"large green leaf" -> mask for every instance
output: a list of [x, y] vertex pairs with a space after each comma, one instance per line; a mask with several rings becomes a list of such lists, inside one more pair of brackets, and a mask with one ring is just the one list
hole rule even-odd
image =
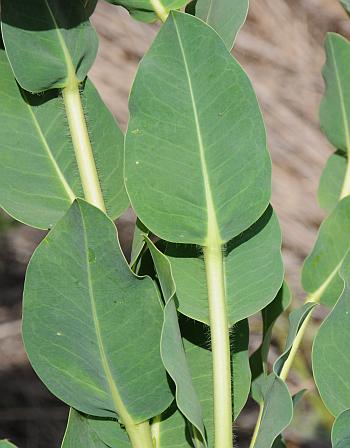
[[156, 288], [149, 278], [139, 279], [131, 272], [122, 254], [118, 241], [114, 224], [100, 211], [82, 200], [78, 200], [38, 247], [29, 265], [25, 284], [23, 321], [23, 333], [26, 349], [33, 367], [41, 379], [54, 394], [73, 407], [90, 415], [105, 417], [115, 417], [123, 406], [134, 422], [138, 423], [161, 413], [172, 400], [165, 371], [162, 364], [159, 347], [163, 317]]
[[350, 409], [345, 410], [345, 411], [338, 415], [333, 425], [332, 432], [332, 448], [348, 448], [350, 445]]
[[311, 253], [305, 261], [302, 273], [302, 283], [305, 290], [312, 295], [321, 299], [321, 303], [331, 306], [336, 302], [343, 288], [343, 282], [338, 274], [341, 265], [350, 247], [350, 197], [347, 197], [340, 201], [331, 213], [322, 224], [320, 228], [316, 243]]
[[152, 427], [152, 431], [156, 448], [200, 448], [201, 445], [193, 445], [193, 428], [181, 413], [177, 410], [174, 404], [163, 415], [153, 420]]
[[320, 207], [330, 212], [337, 204], [341, 194], [347, 167], [347, 160], [345, 155], [342, 151], [338, 151], [330, 156], [322, 173], [318, 190], [318, 200]]
[[330, 412], [335, 416], [345, 410], [350, 408], [350, 378], [349, 374], [350, 368], [349, 346], [350, 324], [350, 257], [347, 255], [340, 272], [341, 276], [345, 283], [344, 291], [330, 314], [321, 326], [314, 341], [312, 358], [314, 377], [322, 399]]
[[246, 19], [249, 6], [249, 0], [197, 0], [195, 8], [195, 15], [200, 18], [217, 31], [225, 43], [226, 47], [230, 50], [232, 49], [236, 36]]
[[227, 242], [254, 223], [266, 209], [270, 195], [270, 161], [266, 146], [265, 130], [257, 100], [247, 76], [237, 62], [231, 57], [219, 35], [196, 17], [178, 12], [172, 12], [140, 65], [131, 93], [129, 105], [131, 113], [126, 140], [126, 186], [134, 209], [147, 228], [167, 241], [205, 245], [208, 233], [217, 228], [221, 242]]
[[161, 253], [151, 241], [147, 238], [147, 244], [152, 256], [165, 301], [164, 314], [164, 320], [161, 339], [161, 353], [164, 365], [175, 384], [176, 388], [176, 402], [179, 409], [186, 418], [196, 427], [200, 434], [202, 442], [201, 446], [207, 446], [205, 440], [205, 431], [201, 406], [196, 392], [194, 388], [190, 371], [187, 362], [180, 331], [175, 301], [175, 285], [170, 264], [166, 256]]
[[167, 13], [171, 10], [179, 8], [186, 4], [188, 0], [106, 0], [110, 3], [116, 5], [120, 5], [126, 8], [135, 19], [146, 22], [152, 22], [157, 20], [158, 16], [157, 11]]
[[350, 67], [348, 63], [350, 56], [350, 43], [343, 37], [334, 33], [328, 33], [325, 43], [326, 55], [327, 59], [323, 70], [323, 74], [326, 84], [326, 91], [321, 104], [320, 111], [320, 120], [321, 126], [330, 141], [336, 149], [340, 149], [347, 152], [350, 147], [350, 88], [349, 84], [350, 74]]
[[272, 372], [265, 380], [262, 388], [263, 404], [263, 411], [260, 426], [254, 446], [254, 448], [269, 448], [273, 446], [275, 440], [289, 424], [291, 422], [293, 414], [293, 403], [287, 385], [278, 377]]
[[93, 417], [83, 414], [71, 408], [66, 431], [62, 444], [62, 448], [132, 448], [126, 432], [116, 420]]
[[[227, 304], [230, 326], [243, 319], [259, 311], [273, 300], [283, 281], [283, 265], [281, 257], [281, 233], [277, 219], [270, 206], [261, 218], [248, 229], [232, 240], [226, 245], [224, 261], [227, 296]], [[206, 278], [204, 261], [198, 248], [193, 245], [168, 244], [166, 252], [171, 264], [176, 285], [176, 289], [180, 312], [196, 320], [209, 324], [209, 310], [206, 285]]]
[[[10, 215], [23, 222], [35, 227], [46, 229], [52, 226], [65, 212], [75, 198], [83, 195], [72, 144], [67, 134], [67, 125], [61, 100], [57, 92], [52, 91], [36, 97], [20, 89], [14, 79], [4, 51], [0, 51], [0, 118], [1, 122], [0, 133], [0, 204]], [[128, 204], [123, 181], [123, 136], [110, 113], [102, 101], [91, 82], [87, 81], [82, 92], [90, 135], [94, 143], [94, 153], [109, 216], [114, 219], [123, 212]]]
[[53, 88], [64, 88], [75, 76], [78, 81], [84, 80], [96, 56], [98, 41], [96, 33], [90, 24], [88, 15], [93, 8], [85, 8], [83, 0], [33, 0], [26, 2], [19, 0], [1, 0], [1, 13], [3, 40], [12, 68], [19, 83], [25, 90], [32, 92], [41, 92]]

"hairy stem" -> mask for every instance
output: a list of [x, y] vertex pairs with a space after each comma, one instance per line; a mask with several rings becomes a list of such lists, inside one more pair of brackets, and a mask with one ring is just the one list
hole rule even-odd
[[254, 448], [256, 442], [262, 419], [264, 407], [264, 402], [261, 402], [259, 406], [259, 412], [257, 421], [254, 430], [249, 448]]
[[103, 211], [107, 211], [105, 205], [97, 172], [95, 161], [86, 123], [80, 95], [78, 82], [70, 82], [62, 91], [71, 136], [85, 197], [86, 200]]
[[232, 397], [231, 374], [230, 343], [226, 299], [224, 270], [222, 248], [220, 242], [214, 238], [208, 241], [208, 245], [203, 248], [206, 271], [208, 293], [212, 351], [213, 361], [214, 406], [215, 444], [215, 448], [232, 448]]

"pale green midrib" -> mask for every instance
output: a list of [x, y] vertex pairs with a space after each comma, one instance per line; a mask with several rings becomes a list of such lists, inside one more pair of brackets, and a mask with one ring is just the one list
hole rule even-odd
[[74, 86], [78, 81], [76, 77], [75, 68], [65, 41], [54, 15], [48, 2], [48, 0], [44, 0], [47, 8], [49, 12], [51, 18], [60, 44], [62, 49], [67, 68], [67, 84], [69, 85], [73, 84]]
[[[35, 128], [38, 134], [44, 148], [56, 172], [58, 177], [61, 182], [66, 193], [70, 201], [73, 202], [76, 198], [76, 196], [70, 187], [68, 183], [65, 178], [65, 177], [57, 163], [52, 153], [48, 143], [44, 135], [36, 117], [29, 104], [26, 102], [27, 107]], [[23, 93], [25, 97], [25, 93], [23, 92]]]
[[327, 288], [335, 277], [339, 271], [340, 268], [343, 262], [346, 257], [346, 254], [342, 259], [321, 285], [320, 286], [317, 290], [309, 294], [307, 301], [312, 302], [318, 303], [321, 299], [323, 295]]
[[208, 9], [207, 16], [205, 22], [208, 23], [209, 23], [209, 19], [211, 15], [213, 3], [213, 0], [210, 0], [209, 8]]
[[98, 318], [94, 295], [94, 292], [92, 284], [90, 266], [88, 256], [88, 247], [87, 232], [83, 216], [80, 211], [81, 220], [83, 229], [83, 236], [84, 240], [86, 269], [87, 274], [89, 294], [95, 333], [97, 338], [99, 351], [101, 359], [103, 370], [106, 376], [116, 413], [120, 416], [122, 423], [126, 426], [130, 425], [134, 426], [135, 424], [132, 418], [129, 414], [119, 393], [117, 386], [114, 381], [112, 373], [105, 350]]
[[350, 132], [347, 120], [347, 116], [345, 102], [339, 74], [339, 69], [338, 67], [333, 44], [330, 38], [329, 42], [330, 44], [332, 58], [335, 70], [335, 74], [337, 86], [339, 94], [340, 104], [345, 135], [347, 154], [347, 168], [341, 191], [340, 195], [340, 199], [344, 198], [350, 194], [350, 159], [349, 155], [350, 151]]
[[182, 56], [189, 87], [191, 101], [193, 110], [197, 136], [200, 158], [202, 175], [203, 175], [207, 212], [208, 225], [207, 230], [207, 236], [203, 244], [205, 246], [216, 244], [223, 246], [223, 241], [221, 238], [217, 221], [213, 199], [210, 184], [205, 155], [204, 145], [203, 143], [197, 108], [195, 101], [191, 77], [182, 41], [175, 17], [173, 15], [174, 24], [178, 38], [180, 49]]

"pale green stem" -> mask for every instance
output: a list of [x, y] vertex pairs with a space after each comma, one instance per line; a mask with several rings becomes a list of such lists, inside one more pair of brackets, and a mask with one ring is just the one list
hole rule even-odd
[[208, 245], [203, 248], [206, 271], [208, 293], [210, 325], [213, 369], [214, 409], [215, 448], [232, 448], [232, 397], [231, 374], [230, 345], [229, 330], [226, 299], [224, 270], [222, 248], [220, 242], [213, 240], [208, 240]]
[[249, 448], [254, 448], [257, 438], [261, 423], [264, 409], [264, 402], [261, 402], [259, 406], [259, 412], [257, 422], [255, 427], [254, 432], [252, 436], [251, 442], [249, 446]]
[[157, 15], [159, 19], [163, 22], [165, 22], [169, 14], [168, 12], [162, 3], [161, 0], [150, 0], [151, 6], [152, 4], [153, 9]]
[[153, 448], [152, 437], [151, 432], [151, 428], [148, 421], [136, 425], [134, 424], [125, 425], [128, 434], [133, 448]]
[[350, 195], [350, 145], [349, 145], [347, 153], [347, 167], [345, 177], [342, 188], [341, 193], [339, 199], [340, 200]]
[[81, 100], [78, 82], [70, 82], [62, 91], [70, 131], [81, 180], [86, 200], [103, 211], [107, 211], [105, 205], [98, 176], [92, 148], [87, 127]]

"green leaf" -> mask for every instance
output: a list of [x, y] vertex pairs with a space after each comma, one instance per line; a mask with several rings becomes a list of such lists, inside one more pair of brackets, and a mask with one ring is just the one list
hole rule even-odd
[[132, 448], [127, 434], [125, 430], [121, 428], [120, 424], [116, 420], [93, 417], [80, 413], [72, 408], [71, 407], [66, 432], [62, 444], [62, 448]]
[[342, 292], [343, 286], [343, 282], [339, 276], [339, 269], [350, 247], [350, 197], [347, 197], [340, 201], [328, 217], [321, 224], [316, 242], [312, 251], [305, 261], [302, 272], [302, 284], [304, 289], [310, 294], [328, 306], [333, 306]]
[[88, 13], [91, 13], [91, 8], [85, 8], [83, 1], [57, 0], [33, 0], [26, 2], [19, 0], [1, 0], [2, 33], [6, 51], [17, 80], [24, 89], [31, 92], [40, 92], [54, 88], [64, 88], [73, 80], [83, 81], [95, 59], [98, 45], [98, 39], [95, 31], [89, 23]]
[[278, 377], [275, 374], [271, 373], [264, 382], [262, 391], [263, 399], [263, 410], [262, 417], [254, 448], [269, 448], [273, 446], [275, 440], [290, 423], [293, 415], [293, 403], [287, 385]]
[[0, 448], [17, 448], [16, 446], [7, 440], [0, 440]]
[[326, 63], [323, 69], [323, 75], [326, 85], [326, 90], [320, 108], [320, 121], [321, 127], [334, 147], [343, 151], [346, 153], [350, 147], [350, 88], [349, 84], [350, 74], [350, 67], [348, 63], [350, 56], [350, 43], [343, 37], [334, 33], [328, 33], [325, 41], [326, 59]]
[[350, 14], [350, 0], [340, 0], [340, 2], [343, 7], [348, 14]]
[[156, 288], [150, 278], [140, 279], [131, 272], [120, 249], [114, 224], [100, 211], [82, 200], [78, 200], [38, 247], [28, 267], [24, 296], [23, 333], [26, 349], [35, 371], [50, 390], [59, 398], [80, 411], [93, 416], [112, 417], [128, 413], [136, 424], [161, 413], [170, 404], [172, 397], [160, 355], [159, 345], [163, 316]]
[[[207, 434], [209, 447], [213, 446], [214, 427], [212, 403], [213, 399], [212, 370], [212, 354], [210, 349], [209, 330], [207, 326], [196, 322], [184, 317], [180, 326], [184, 341], [185, 352], [192, 376], [193, 382], [201, 403], [204, 417], [204, 421]], [[247, 400], [249, 393], [251, 376], [250, 372], [248, 352], [249, 334], [248, 322], [245, 320], [236, 324], [231, 334], [232, 360], [232, 365], [234, 366], [233, 385], [233, 410], [234, 420], [238, 417]]]
[[289, 328], [284, 350], [282, 354], [278, 357], [274, 364], [273, 368], [274, 372], [277, 376], [281, 373], [283, 366], [289, 355], [293, 345], [293, 343], [303, 323], [308, 316], [312, 311], [317, 304], [316, 303], [308, 302], [303, 305], [303, 306], [292, 311], [289, 316]]
[[147, 236], [149, 232], [147, 228], [143, 225], [141, 221], [137, 218], [135, 225], [134, 234], [132, 244], [131, 255], [130, 266], [134, 266], [138, 262], [143, 249], [145, 245], [145, 236]]
[[185, 354], [179, 326], [175, 300], [175, 285], [169, 261], [156, 247], [147, 237], [147, 245], [152, 255], [153, 259], [165, 302], [164, 313], [164, 320], [161, 338], [161, 353], [163, 362], [165, 367], [175, 384], [176, 388], [176, 402], [179, 409], [182, 413], [198, 430], [202, 438], [203, 446], [207, 446], [205, 439], [205, 432], [201, 405], [194, 387]]
[[[48, 92], [40, 96], [34, 96], [20, 89], [14, 79], [4, 51], [0, 51], [0, 119], [2, 124], [0, 128], [0, 204], [9, 214], [18, 220], [35, 227], [47, 229], [57, 222], [67, 210], [75, 197], [83, 195], [72, 144], [68, 136], [67, 124], [61, 99], [56, 91]], [[120, 215], [126, 208], [128, 203], [123, 181], [123, 136], [113, 118], [90, 81], [87, 81], [82, 94], [90, 135], [94, 144], [94, 153], [109, 215], [113, 219]]]
[[126, 140], [126, 184], [131, 202], [138, 216], [150, 231], [168, 241], [205, 245], [209, 233], [216, 229], [222, 242], [227, 242], [247, 228], [261, 216], [268, 205], [270, 194], [270, 161], [266, 146], [265, 128], [255, 94], [246, 75], [240, 66], [231, 56], [217, 33], [197, 18], [180, 12], [172, 12], [140, 65], [132, 90], [129, 103], [130, 118]]
[[223, 40], [228, 50], [232, 50], [236, 36], [246, 19], [249, 7], [249, 0], [197, 0], [195, 10], [196, 16], [200, 18], [217, 31], [217, 32]]
[[[277, 219], [270, 206], [260, 219], [248, 229], [232, 240], [226, 246], [224, 252], [224, 261], [228, 306], [229, 324], [231, 325], [259, 311], [273, 300], [283, 281], [283, 265], [281, 257], [281, 233]], [[170, 261], [175, 281], [180, 312], [196, 320], [209, 324], [209, 313], [206, 284], [206, 278], [204, 261], [197, 246], [174, 244], [167, 244], [166, 254]]]
[[200, 445], [195, 446], [192, 441], [193, 435], [191, 431], [192, 427], [188, 423], [183, 415], [177, 410], [174, 404], [158, 418], [154, 419], [152, 425], [153, 438], [157, 433], [159, 438], [156, 438], [156, 448], [194, 448], [192, 447], [199, 448], [202, 446]]
[[320, 207], [329, 212], [337, 205], [341, 194], [346, 172], [347, 164], [347, 159], [343, 152], [339, 151], [330, 156], [322, 173], [318, 190], [318, 200]]
[[347, 256], [339, 273], [345, 282], [344, 290], [332, 311], [321, 326], [314, 341], [312, 358], [313, 360], [313, 369], [315, 381], [323, 401], [326, 406], [331, 413], [336, 416], [341, 412], [350, 408], [350, 380], [349, 373], [350, 369], [349, 346], [350, 310], [350, 258]]
[[350, 408], [338, 415], [333, 425], [332, 432], [332, 448], [348, 448], [350, 444]]
[[131, 16], [138, 20], [149, 23], [153, 22], [158, 19], [157, 11], [163, 11], [167, 13], [171, 10], [180, 8], [186, 4], [188, 0], [107, 0], [108, 2], [113, 4], [122, 6], [126, 8], [129, 12]]
[[273, 327], [278, 317], [289, 307], [291, 300], [291, 292], [286, 282], [284, 282], [274, 300], [261, 311], [263, 322], [263, 328], [262, 341], [260, 347], [250, 356], [250, 366], [252, 374], [252, 398], [259, 403], [261, 402], [262, 398], [260, 391], [261, 389], [260, 382], [263, 381], [267, 374], [268, 355], [270, 347]]

